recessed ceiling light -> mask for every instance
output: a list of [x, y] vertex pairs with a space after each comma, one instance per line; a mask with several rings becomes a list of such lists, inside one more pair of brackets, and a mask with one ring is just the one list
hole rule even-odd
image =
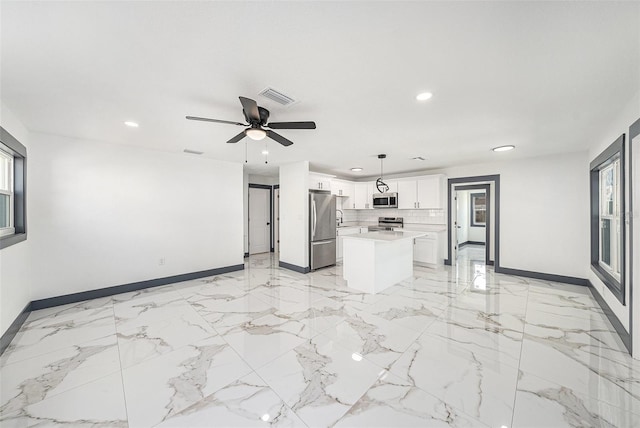
[[355, 168], [351, 168], [351, 171], [355, 172], [359, 172], [363, 170], [363, 168], [359, 167], [353, 167]]
[[135, 128], [139, 127], [139, 124], [135, 122], [131, 121], [125, 121], [124, 124], [129, 127]]
[[268, 150], [264, 150], [261, 152], [264, 156], [265, 155], [269, 154]]
[[492, 150], [495, 152], [499, 152], [508, 151], [513, 149], [516, 147], [513, 145], [504, 145], [506, 146], [501, 146], [493, 148]]
[[362, 355], [361, 355], [357, 353], [353, 353], [352, 355], [352, 359], [357, 362], [363, 361], [361, 360], [363, 359]]
[[431, 98], [432, 98], [433, 94], [429, 92], [424, 92], [417, 95], [416, 98], [419, 101], [425, 101]]

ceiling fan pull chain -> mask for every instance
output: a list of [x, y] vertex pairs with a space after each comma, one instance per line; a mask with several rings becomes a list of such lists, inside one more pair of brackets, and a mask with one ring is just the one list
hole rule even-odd
[[245, 163], [248, 163], [247, 156], [247, 142], [245, 139]]

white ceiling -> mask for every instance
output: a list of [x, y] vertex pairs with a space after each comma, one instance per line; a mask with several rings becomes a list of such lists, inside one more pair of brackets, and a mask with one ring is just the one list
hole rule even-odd
[[[379, 174], [378, 153], [386, 153], [385, 174], [504, 159], [584, 150], [640, 89], [640, 3], [584, 2], [170, 2], [13, 2], [1, 1], [1, 101], [21, 119], [28, 130], [175, 152], [188, 148], [205, 152], [204, 156], [243, 163], [246, 145], [224, 143], [243, 129], [229, 125], [186, 121], [184, 115], [243, 121], [238, 95], [252, 98], [271, 111], [272, 121], [316, 120], [318, 129], [279, 131], [296, 144], [287, 148], [270, 141], [268, 167], [260, 153], [265, 143], [249, 140], [249, 165], [252, 173], [267, 173], [282, 163], [309, 159], [312, 169], [349, 177]], [[299, 100], [295, 105], [285, 108], [257, 95], [269, 85]], [[489, 148], [515, 143], [516, 151], [494, 154]], [[417, 92], [432, 91], [433, 99], [423, 103], [415, 101]], [[123, 126], [125, 119], [140, 122], [138, 130]], [[348, 171], [356, 165], [366, 169], [358, 174]], [[415, 155], [429, 159], [421, 163], [410, 159]]]

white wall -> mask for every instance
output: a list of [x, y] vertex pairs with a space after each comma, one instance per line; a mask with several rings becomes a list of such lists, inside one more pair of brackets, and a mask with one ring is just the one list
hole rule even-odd
[[309, 267], [309, 204], [308, 200], [309, 188], [309, 161], [302, 161], [281, 166], [279, 175], [280, 191], [280, 261], [304, 268]]
[[[501, 162], [454, 167], [432, 172], [445, 174], [450, 178], [466, 177], [482, 175], [500, 174], [500, 267], [584, 278], [586, 274], [585, 262], [588, 258], [589, 242], [584, 230], [588, 227], [588, 178], [585, 170], [586, 152], [580, 152], [517, 160], [510, 160], [508, 156]], [[490, 190], [495, 196], [495, 188]]]
[[[20, 313], [31, 300], [31, 293], [28, 276], [33, 267], [28, 264], [28, 251], [31, 246], [32, 235], [31, 221], [33, 217], [30, 204], [32, 197], [29, 186], [27, 192], [27, 240], [0, 250], [0, 335], [4, 334]], [[31, 186], [31, 158], [32, 150], [30, 144], [28, 131], [20, 121], [3, 103], [0, 112], [0, 125], [27, 148], [27, 185]]]
[[[134, 282], [234, 265], [243, 264], [242, 237], [243, 177], [242, 164], [223, 162], [185, 154], [175, 154], [33, 133], [31, 137], [31, 150], [29, 160], [30, 225], [29, 239], [31, 246], [30, 263], [33, 300]], [[165, 259], [165, 265], [158, 264], [161, 258]]]
[[[589, 150], [588, 159], [585, 160], [584, 168], [587, 175], [590, 168], [590, 163], [605, 149], [623, 133], [628, 136], [628, 129], [640, 116], [640, 92], [616, 115], [616, 119], [609, 128], [603, 131], [602, 135], [594, 137], [593, 142]], [[588, 268], [588, 278], [625, 328], [629, 332], [629, 305], [622, 305], [590, 268], [590, 257], [586, 261]], [[626, 301], [629, 301], [630, 282], [629, 277], [629, 250], [627, 246], [625, 259], [626, 281]], [[629, 168], [629, 140], [625, 138], [626, 163], [625, 168], [627, 183]], [[630, 208], [629, 187], [626, 186], [625, 202], [628, 220]], [[583, 232], [588, 238], [590, 234], [590, 225], [586, 224]], [[640, 318], [633, 324], [637, 333], [640, 329]], [[627, 224], [626, 232], [627, 232], [626, 242], [629, 243], [629, 229]], [[640, 348], [633, 353], [640, 359]], [[639, 185], [637, 171], [634, 185]], [[634, 270], [640, 267], [635, 265]], [[635, 292], [636, 297], [640, 293]], [[636, 341], [636, 345], [640, 346]]]
[[271, 186], [279, 184], [279, 177], [277, 176], [270, 176], [256, 175], [250, 174], [249, 177], [249, 183], [254, 184], [273, 185]]

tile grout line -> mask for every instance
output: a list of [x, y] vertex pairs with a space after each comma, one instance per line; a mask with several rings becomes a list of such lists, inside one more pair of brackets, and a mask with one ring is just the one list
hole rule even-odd
[[123, 373], [123, 366], [119, 340], [117, 326], [117, 320], [115, 314], [115, 304], [112, 299], [112, 310], [113, 314], [114, 326], [116, 340], [116, 344], [118, 351], [118, 356], [120, 369], [120, 373], [122, 388], [123, 399], [125, 410], [126, 419], [127, 427], [130, 426], [129, 422], [128, 409], [126, 395], [125, 385]]
[[522, 336], [522, 340], [520, 346], [520, 353], [518, 361], [518, 369], [513, 401], [512, 414], [510, 425], [512, 428], [515, 415], [518, 387], [521, 375], [520, 365], [521, 365], [522, 354], [524, 346], [525, 333], [524, 333], [526, 326], [526, 322], [528, 310], [529, 296], [529, 292], [531, 284], [527, 280], [527, 295], [525, 308], [524, 315]]

